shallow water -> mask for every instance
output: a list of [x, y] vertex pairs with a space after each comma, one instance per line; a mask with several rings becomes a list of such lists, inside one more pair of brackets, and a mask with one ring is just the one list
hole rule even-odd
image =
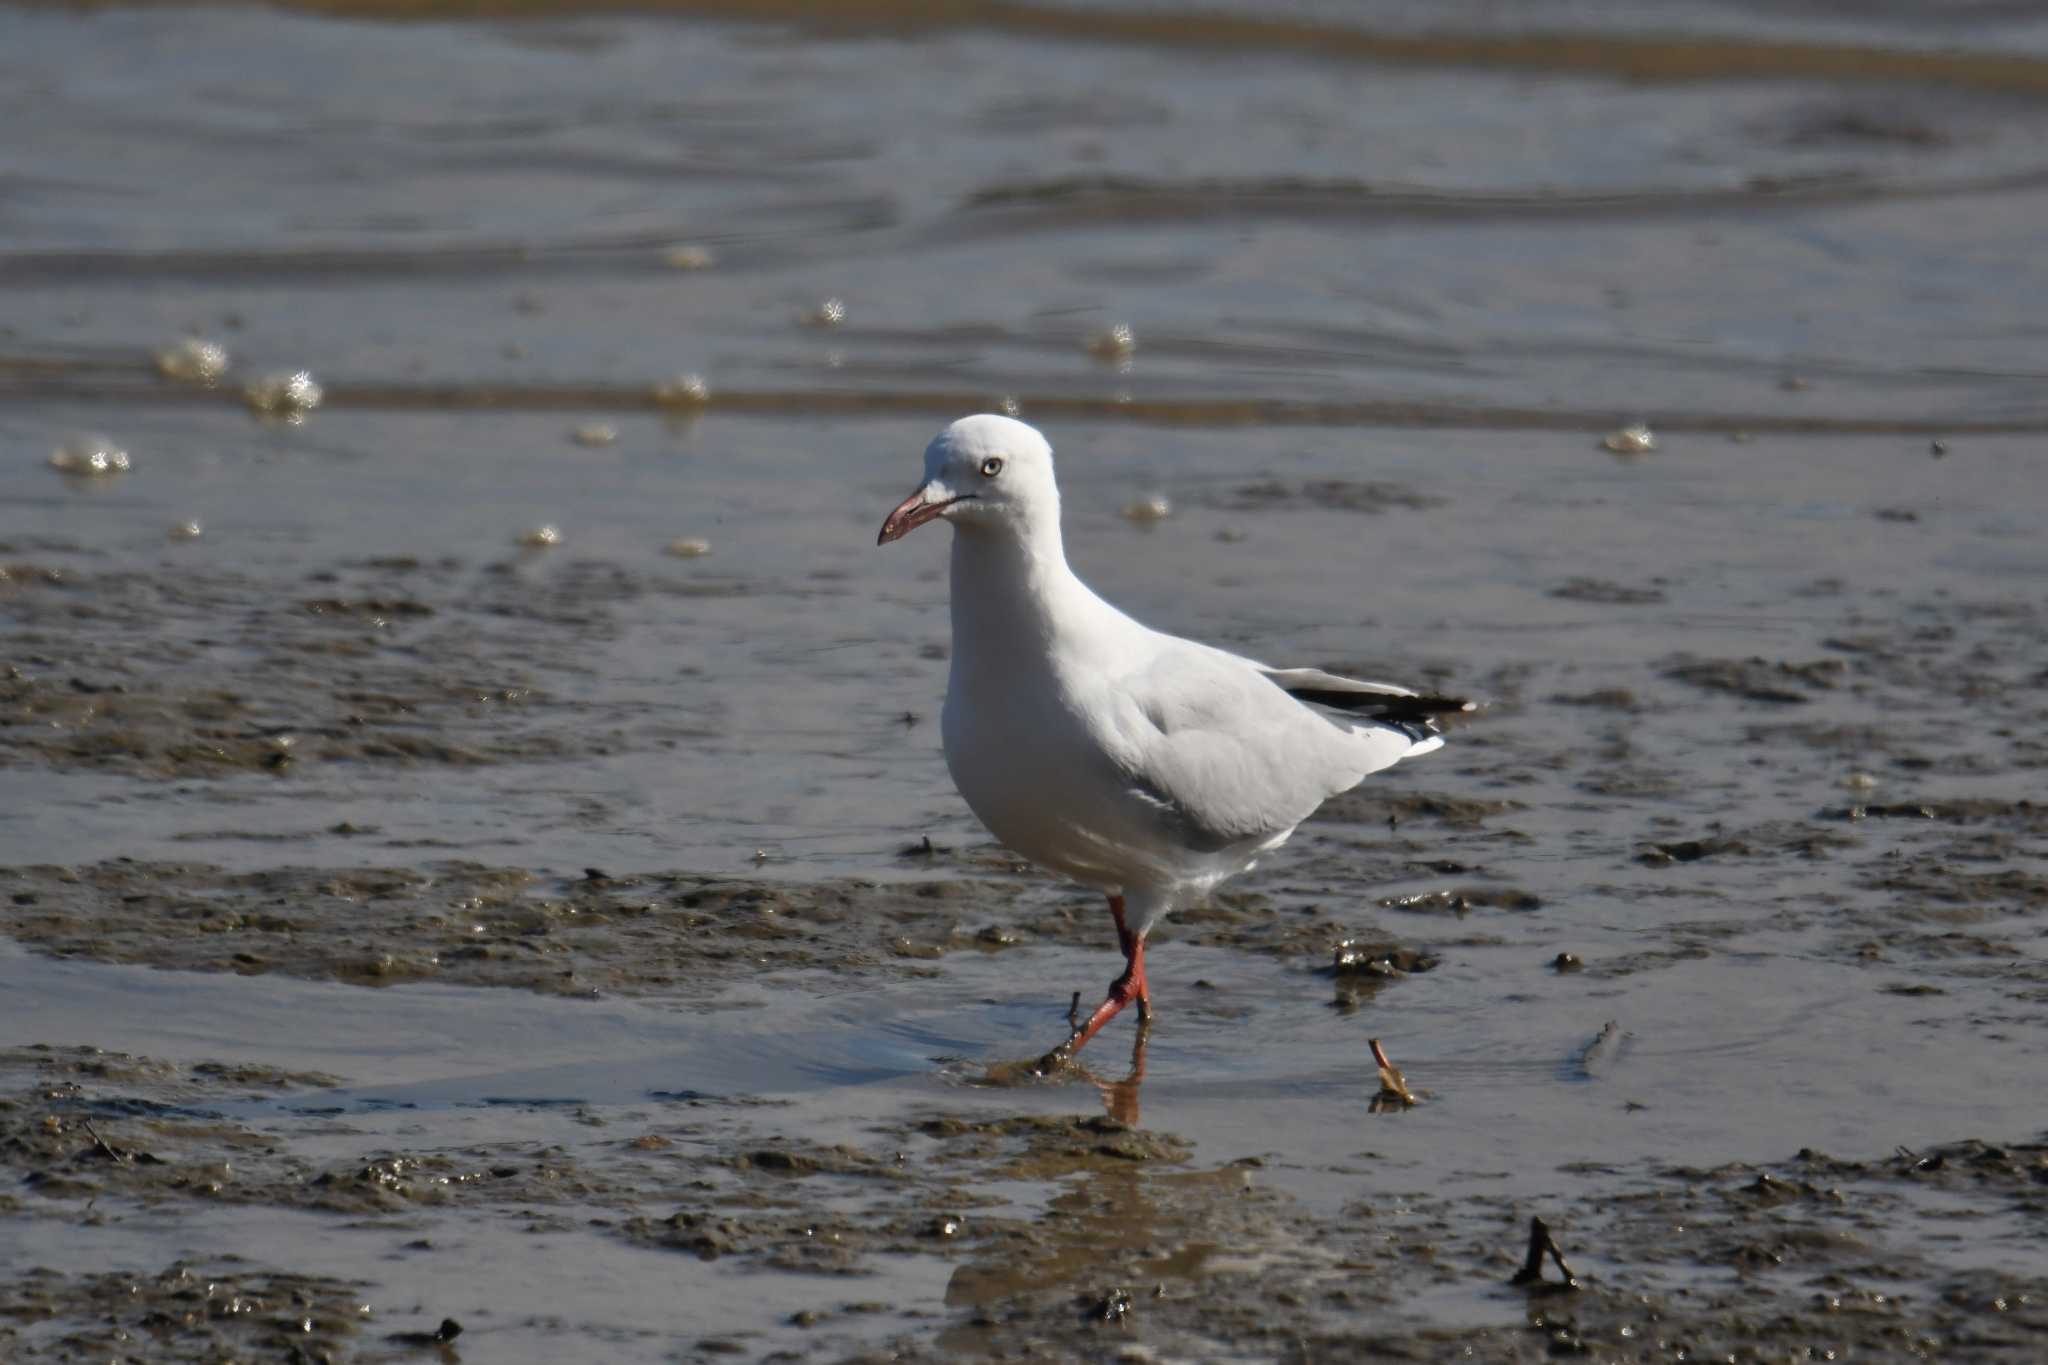
[[[0, 1195], [9, 1350], [87, 1350], [97, 1271], [303, 1274], [319, 1349], [378, 1360], [453, 1315], [480, 1359], [1112, 1353], [1132, 1343], [1196, 1358], [1340, 1358], [1370, 1342], [1535, 1359], [1566, 1329], [1610, 1354], [1852, 1348], [1863, 1356], [2031, 1358], [2041, 1344], [2039, 1007], [2048, 986], [2042, 315], [2043, 35], [2023, 13], [1558, 7], [1525, 32], [1463, 7], [1422, 35], [1403, 14], [1306, 5], [1163, 24], [1148, 9], [1004, 7], [950, 24], [873, 6], [814, 29], [769, 6], [602, 13], [35, 7], [0, 11], [0, 108], [27, 136], [0, 163], [0, 614], [0, 879], [16, 1195]], [[1058, 447], [1071, 557], [1097, 588], [1147, 621], [1261, 655], [1440, 686], [1486, 703], [1444, 750], [1342, 797], [1219, 903], [1165, 925], [1154, 956], [1161, 1017], [1133, 1082], [1121, 1024], [1061, 1083], [999, 1084], [1112, 969], [1100, 909], [991, 847], [950, 789], [935, 735], [945, 670], [944, 531], [872, 545], [936, 424], [1011, 397]], [[1552, 1221], [1588, 1288], [1565, 1303], [1505, 1289], [1533, 1213]], [[305, 367], [329, 394], [301, 425], [252, 418], [241, 384]], [[213, 390], [162, 379], [151, 354], [189, 329], [223, 341], [235, 367]], [[1421, 951], [1435, 965], [1384, 983], [1332, 979], [1329, 951], [1345, 937]], [[289, 1341], [289, 1314], [157, 1331], [161, 1353]], [[44, 465], [70, 432], [105, 432], [134, 467], [94, 483]], [[1426, 1103], [1376, 1115], [1367, 1037], [1382, 1038]], [[701, 372], [709, 402], [663, 408], [655, 385]], [[1600, 438], [1639, 419], [1659, 448], [1623, 458]]]

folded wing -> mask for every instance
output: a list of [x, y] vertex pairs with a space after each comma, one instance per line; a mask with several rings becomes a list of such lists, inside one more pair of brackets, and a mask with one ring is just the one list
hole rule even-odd
[[1204, 852], [1276, 843], [1325, 801], [1373, 772], [1442, 744], [1426, 717], [1461, 706], [1384, 684], [1366, 683], [1311, 669], [1274, 670], [1223, 651], [1176, 640], [1139, 670], [1113, 681], [1109, 750], [1135, 795], [1153, 805], [1184, 846]]

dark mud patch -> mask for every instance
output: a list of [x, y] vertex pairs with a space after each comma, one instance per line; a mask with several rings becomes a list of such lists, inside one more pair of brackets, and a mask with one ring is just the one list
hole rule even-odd
[[1822, 722], [1794, 723], [1749, 726], [1743, 736], [1751, 744], [1797, 746], [1822, 754], [1840, 756], [1851, 761], [1875, 765], [1881, 760], [1887, 765], [1905, 771], [1927, 771], [1939, 763], [1931, 748], [1932, 735], [1899, 724]]
[[[1805, 1152], [1783, 1165], [1637, 1173], [1615, 1200], [1521, 1200], [1389, 1190], [1352, 1201], [1335, 1217], [1316, 1217], [1264, 1187], [1257, 1158], [1185, 1173], [1096, 1174], [1034, 1221], [1008, 1223], [952, 1275], [953, 1324], [940, 1336], [910, 1344], [907, 1359], [940, 1360], [950, 1351], [987, 1356], [1031, 1350], [1074, 1358], [1251, 1353], [1274, 1359], [1785, 1359], [2029, 1359], [2048, 1333], [2048, 1307], [2039, 1278], [1991, 1265], [1944, 1264], [1944, 1243], [1921, 1240], [1909, 1162], [1834, 1163]], [[2006, 1149], [1973, 1143], [1941, 1149], [1962, 1154], [1944, 1190], [1948, 1213], [1985, 1240], [1984, 1261], [2025, 1265], [2024, 1218], [2039, 1202], [2038, 1148]], [[1515, 1284], [1532, 1211], [1545, 1218], [1576, 1272], [1576, 1283]], [[1412, 1297], [1452, 1292], [1500, 1325], [1404, 1327]], [[1977, 1184], [1966, 1178], [1971, 1160], [1992, 1172]]]
[[1633, 713], [1645, 709], [1633, 690], [1623, 687], [1602, 687], [1578, 693], [1554, 693], [1549, 699], [1552, 704]]
[[1441, 958], [1435, 954], [1399, 945], [1390, 941], [1366, 940], [1346, 940], [1333, 949], [1327, 972], [1333, 983], [1332, 1007], [1341, 1013], [1353, 1013], [1372, 1001], [1386, 987], [1414, 975], [1431, 971], [1440, 965]]
[[1020, 1225], [985, 1188], [990, 1180], [1043, 1181], [1123, 1170], [1148, 1162], [1181, 1163], [1191, 1149], [1182, 1139], [1135, 1129], [1108, 1118], [1067, 1118], [1031, 1115], [986, 1119], [947, 1115], [881, 1131], [889, 1146], [874, 1153], [846, 1146], [819, 1147], [793, 1139], [716, 1158], [738, 1176], [707, 1200], [700, 1192], [689, 1205], [664, 1214], [638, 1214], [618, 1224], [617, 1232], [634, 1244], [709, 1260], [742, 1256], [766, 1269], [854, 1276], [871, 1272], [874, 1256], [953, 1255], [1007, 1241]]
[[1736, 696], [1747, 700], [1788, 705], [1808, 703], [1816, 692], [1839, 688], [1847, 666], [1839, 659], [1823, 659], [1800, 663], [1753, 658], [1743, 659], [1693, 659], [1682, 656], [1665, 668], [1667, 677], [1703, 690]]
[[424, 980], [571, 995], [658, 994], [698, 998], [737, 979], [776, 969], [871, 970], [911, 964], [984, 939], [963, 924], [1017, 898], [1017, 888], [941, 881], [883, 886], [856, 883], [778, 884], [688, 874], [558, 877], [517, 869], [466, 863], [387, 869], [280, 868], [239, 874], [208, 865], [116, 861], [83, 868], [0, 868], [0, 921], [9, 937], [52, 955], [192, 970], [277, 974], [377, 986]]
[[[999, 1358], [1026, 1344], [1062, 1358], [1094, 1358], [1148, 1348], [1213, 1353], [1228, 1343], [1233, 1354], [1256, 1353], [1287, 1338], [1297, 1317], [1288, 1309], [1287, 1271], [1300, 1264], [1299, 1241], [1309, 1230], [1291, 1202], [1260, 1186], [1252, 1166], [1231, 1165], [1211, 1170], [1163, 1173], [1112, 1171], [1078, 1177], [1053, 1199], [1041, 1219], [1007, 1221], [990, 1230], [953, 1271], [947, 1290], [951, 1322], [941, 1333], [911, 1345], [911, 1359]], [[1271, 1267], [1248, 1275], [1239, 1268], [1253, 1258]]]
[[[13, 637], [8, 669], [0, 677], [0, 763], [170, 779], [304, 775], [328, 765], [437, 765], [465, 767], [604, 755], [622, 746], [620, 723], [653, 720], [583, 696], [592, 652], [618, 637], [620, 607], [680, 586], [604, 563], [568, 561], [543, 572], [517, 562], [482, 565], [400, 558], [341, 563], [289, 582], [228, 571], [172, 567], [117, 570], [13, 565], [0, 580], [0, 615]], [[644, 742], [675, 744], [674, 726], [659, 726]]]
[[1749, 858], [1825, 860], [1841, 851], [1861, 848], [1863, 840], [1828, 821], [1777, 820], [1737, 829], [1714, 828], [1690, 838], [1665, 837], [1645, 842], [1634, 855], [1637, 864], [1660, 868], [1712, 859]]
[[316, 637], [305, 627], [271, 629], [260, 612], [247, 629], [266, 635], [265, 657], [224, 666], [210, 656], [227, 642], [197, 643], [172, 651], [121, 643], [118, 632], [52, 633], [32, 627], [17, 634], [20, 651], [0, 683], [0, 762], [92, 770], [159, 779], [217, 777], [240, 773], [286, 776], [326, 763], [481, 765], [564, 757], [578, 748], [563, 736], [536, 732], [534, 709], [547, 706], [528, 669], [499, 660], [466, 668], [459, 657], [430, 650], [441, 662], [432, 668], [407, 658], [411, 645], [395, 646], [387, 632], [402, 617], [358, 619], [361, 635]]
[[15, 1211], [51, 1217], [107, 1197], [152, 1204], [186, 1201], [290, 1207], [321, 1207], [314, 1172], [276, 1139], [223, 1115], [226, 1106], [337, 1083], [334, 1077], [254, 1065], [204, 1063], [188, 1066], [98, 1049], [33, 1046], [0, 1053], [0, 1155], [16, 1177]]
[[1948, 854], [1894, 858], [1892, 866], [1875, 871], [1868, 883], [1875, 889], [1889, 891], [1920, 905], [1923, 913], [1942, 914], [1936, 907], [1981, 907], [2009, 914], [2035, 913], [2048, 908], [2048, 875], [2013, 867], [1982, 871], [1953, 865]]
[[1396, 944], [1381, 931], [1372, 917], [1349, 905], [1332, 906], [1319, 899], [1303, 900], [1291, 895], [1283, 905], [1257, 892], [1225, 892], [1212, 895], [1207, 904], [1176, 913], [1170, 933], [1162, 929], [1153, 938], [1167, 945], [1183, 942], [1256, 954], [1308, 966], [1321, 966], [1346, 945], [1362, 942], [1382, 943], [1389, 952], [1413, 953], [1418, 950]]
[[951, 1116], [933, 1118], [918, 1124], [915, 1131], [941, 1143], [935, 1159], [948, 1164], [970, 1161], [990, 1163], [989, 1173], [999, 1178], [1050, 1178], [1083, 1170], [1112, 1169], [1115, 1163], [1178, 1163], [1186, 1161], [1193, 1148], [1176, 1135], [1141, 1130], [1115, 1118], [1025, 1115], [982, 1120]]
[[1600, 605], [1645, 605], [1662, 603], [1667, 600], [1665, 591], [1660, 586], [1637, 586], [1600, 579], [1576, 577], [1550, 590], [1549, 595], [1557, 599]]
[[[361, 1226], [416, 1229], [437, 1214], [514, 1219], [527, 1228], [593, 1226], [637, 1244], [714, 1255], [749, 1253], [776, 1268], [851, 1271], [868, 1251], [916, 1250], [930, 1231], [923, 1190], [899, 1207], [890, 1201], [916, 1184], [900, 1150], [819, 1144], [794, 1133], [763, 1134], [728, 1109], [696, 1106], [654, 1114], [603, 1114], [578, 1106], [567, 1116], [580, 1140], [449, 1142], [422, 1136], [398, 1150], [357, 1119], [310, 1096], [294, 1108], [229, 1120], [221, 1110], [283, 1087], [268, 1082], [319, 1080], [260, 1068], [190, 1067], [91, 1049], [28, 1048], [0, 1054], [0, 1159], [14, 1179], [0, 1206], [7, 1216], [90, 1222], [99, 1211], [169, 1206], [254, 1207], [328, 1215]], [[817, 1201], [824, 1183], [881, 1201], [821, 1232]], [[936, 1204], [959, 1209], [976, 1203], [971, 1191], [947, 1186]], [[356, 1149], [340, 1157], [313, 1154], [339, 1145]], [[407, 1125], [420, 1135], [432, 1125], [424, 1116]], [[675, 1211], [651, 1215], [650, 1203]]]
[[1878, 144], [1925, 149], [1944, 147], [1955, 141], [1958, 135], [1927, 113], [1846, 102], [1819, 102], [1789, 110], [1756, 126], [1757, 135], [1795, 147]]
[[[387, 869], [280, 868], [238, 873], [205, 864], [114, 861], [83, 867], [0, 867], [0, 933], [52, 956], [202, 971], [281, 975], [375, 987], [422, 981], [509, 988], [562, 996], [657, 996], [700, 1003], [737, 982], [780, 970], [919, 976], [951, 952], [1000, 953], [1036, 942], [1102, 947], [1105, 972], [1115, 961], [1113, 929], [1104, 905], [1031, 882], [940, 879], [911, 882], [777, 883], [683, 873], [562, 876], [465, 862]], [[1267, 896], [1222, 893], [1170, 920], [1153, 939], [1169, 955], [1175, 942], [1229, 948], [1311, 964], [1326, 962], [1335, 947], [1377, 931], [1353, 909], [1309, 902], [1278, 911]], [[1479, 885], [1460, 893], [1469, 905], [1531, 908], [1528, 894]]]
[[1475, 885], [1432, 890], [1427, 892], [1384, 898], [1378, 902], [1383, 908], [1421, 914], [1447, 914], [1463, 916], [1477, 909], [1495, 909], [1530, 913], [1542, 908], [1542, 898], [1529, 891], [1512, 887]]
[[1998, 830], [2031, 835], [2048, 834], [2048, 802], [1991, 798], [1938, 798], [1853, 804], [1822, 810], [1822, 818], [1848, 821], [1881, 820], [1927, 821], [1959, 826], [1987, 826]]
[[1450, 500], [1418, 491], [1406, 485], [1392, 482], [1327, 479], [1292, 481], [1271, 478], [1219, 491], [1207, 499], [1208, 504], [1222, 510], [1241, 513], [1281, 511], [1313, 508], [1372, 515], [1396, 511], [1421, 511], [1446, 505]]
[[[75, 1276], [36, 1268], [0, 1284], [0, 1348], [11, 1361], [144, 1360], [180, 1365], [210, 1365], [237, 1360], [319, 1361], [362, 1358], [362, 1323], [368, 1312], [362, 1284], [252, 1265], [232, 1255], [176, 1264], [151, 1274], [116, 1271]], [[391, 1359], [380, 1351], [366, 1358]]]
[[1754, 851], [1748, 843], [1738, 838], [1722, 836], [1649, 844], [1637, 857], [1637, 861], [1649, 866], [1665, 866], [1674, 863], [1686, 863], [1717, 856], [1748, 856]]
[[1474, 797], [1441, 792], [1388, 791], [1375, 789], [1368, 783], [1341, 794], [1324, 803], [1317, 815], [1318, 820], [1345, 821], [1398, 829], [1401, 824], [1428, 822], [1463, 829], [1473, 829], [1496, 817], [1527, 808], [1525, 803], [1513, 799]]

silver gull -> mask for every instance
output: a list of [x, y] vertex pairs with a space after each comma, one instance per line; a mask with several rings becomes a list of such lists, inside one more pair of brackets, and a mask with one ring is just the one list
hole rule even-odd
[[1307, 668], [1279, 668], [1145, 626], [1099, 597], [1071, 570], [1064, 552], [1051, 446], [1036, 429], [1003, 415], [975, 415], [953, 422], [928, 445], [921, 485], [888, 514], [877, 541], [884, 545], [935, 519], [952, 523], [950, 675], [942, 719], [943, 748], [952, 777], [967, 805], [1000, 842], [1038, 865], [1105, 893], [1126, 964], [1100, 1005], [1047, 1060], [1067, 1059], [1128, 1004], [1151, 1019], [1143, 952], [1147, 934], [1171, 909], [1191, 903], [1280, 844], [1323, 802], [1379, 770], [1442, 746], [1433, 717], [1470, 704]]

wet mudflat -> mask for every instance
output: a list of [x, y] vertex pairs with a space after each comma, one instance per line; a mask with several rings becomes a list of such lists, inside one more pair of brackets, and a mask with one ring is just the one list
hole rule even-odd
[[[1007, 9], [987, 27], [904, 28], [880, 10], [824, 32], [744, 10], [496, 19], [54, 7], [7, 11], [0, 90], [29, 139], [0, 212], [0, 1016], [0, 1355], [33, 1359], [1699, 1359], [2037, 1359], [2048, 1346], [2048, 1149], [2040, 1103], [2048, 972], [2048, 551], [2042, 547], [2040, 36], [2016, 17], [1917, 22], [1686, 9], [1652, 35], [1575, 9], [1599, 41], [1547, 45], [1462, 13], [1443, 42], [1350, 12], [1162, 30], [1141, 16]], [[872, 535], [939, 421], [1008, 398], [1055, 441], [1076, 567], [1141, 619], [1257, 653], [1447, 688], [1486, 703], [1442, 751], [1335, 801], [1266, 865], [1155, 935], [1157, 1022], [1141, 1050], [1121, 1022], [1056, 1077], [1029, 1068], [1115, 966], [1100, 904], [1018, 865], [965, 815], [937, 754], [946, 647], [942, 531], [876, 551]], [[301, 421], [250, 412], [244, 385], [306, 367], [327, 394]], [[233, 357], [213, 385], [163, 374], [156, 351], [196, 331]], [[1548, 1225], [1579, 1284], [1514, 1285], [1533, 1217]], [[1381, 1105], [1368, 1039], [1381, 1039], [1422, 1103]]]

